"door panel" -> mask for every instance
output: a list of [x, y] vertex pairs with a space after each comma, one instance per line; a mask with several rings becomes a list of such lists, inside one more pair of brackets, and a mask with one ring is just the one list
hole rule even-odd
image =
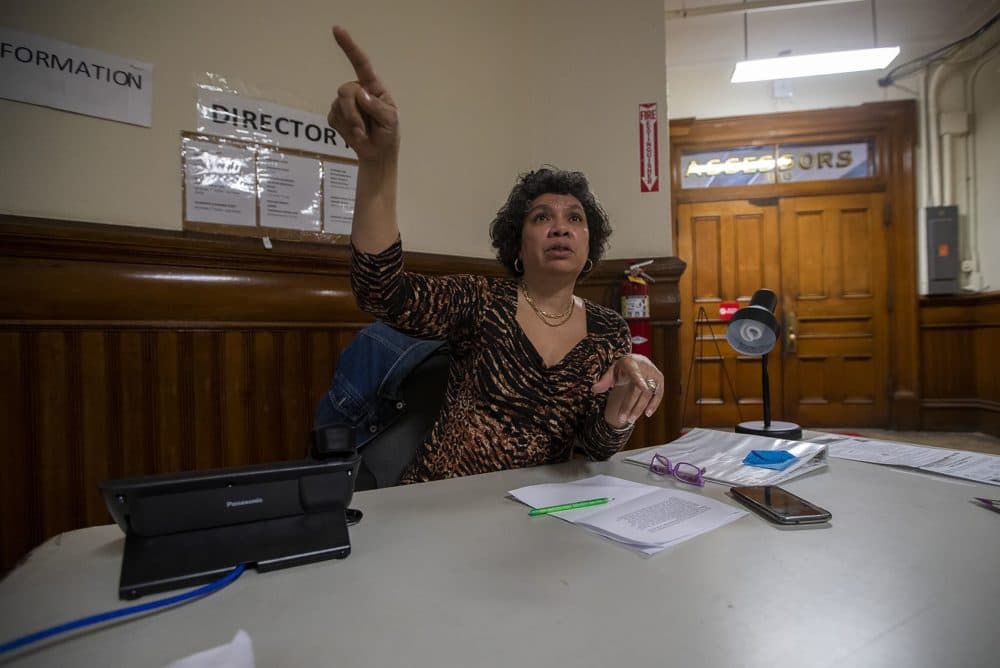
[[779, 225], [781, 245], [782, 284], [780, 296], [785, 313], [786, 339], [791, 315], [797, 323], [795, 353], [786, 345], [783, 357], [784, 405], [788, 418], [808, 427], [841, 426], [883, 426], [888, 423], [887, 382], [887, 290], [885, 232], [883, 221], [883, 196], [878, 193], [783, 199], [780, 204]]
[[[761, 419], [763, 415], [759, 359], [737, 355], [725, 340], [725, 324], [718, 315], [721, 301], [739, 301], [741, 307], [746, 306], [755, 290], [766, 286], [778, 290], [780, 283], [777, 206], [757, 206], [745, 201], [684, 204], [678, 207], [678, 255], [690, 262], [680, 281], [682, 386], [684, 390], [683, 425], [732, 426], [743, 420]], [[769, 365], [773, 409], [780, 404], [782, 395], [781, 360], [776, 354]], [[698, 318], [702, 308], [705, 316]]]

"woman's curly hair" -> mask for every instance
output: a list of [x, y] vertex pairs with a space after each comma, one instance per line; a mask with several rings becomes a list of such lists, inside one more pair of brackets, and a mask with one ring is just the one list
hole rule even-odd
[[530, 204], [538, 197], [544, 194], [561, 194], [574, 196], [583, 206], [589, 231], [589, 245], [588, 258], [596, 265], [603, 255], [612, 231], [606, 213], [590, 189], [586, 177], [580, 171], [565, 171], [547, 167], [541, 168], [521, 175], [511, 192], [507, 200], [490, 225], [490, 233], [493, 247], [497, 249], [497, 258], [514, 277], [523, 273], [515, 270], [515, 261], [519, 256], [522, 240], [522, 229]]

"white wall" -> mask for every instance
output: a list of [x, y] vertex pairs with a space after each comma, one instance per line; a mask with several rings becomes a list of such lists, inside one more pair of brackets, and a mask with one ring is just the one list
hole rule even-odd
[[[521, 128], [518, 151], [524, 164], [535, 165], [548, 162], [563, 168], [584, 170], [613, 223], [610, 257], [639, 259], [671, 254], [668, 136], [664, 70], [650, 65], [664, 60], [664, 32], [662, 1], [634, 0], [611, 2], [604, 0], [525, 0], [525, 10], [516, 28], [521, 37], [517, 71], [522, 73]], [[638, 104], [658, 102], [659, 132], [660, 192], [639, 194]]]
[[973, 260], [977, 262], [983, 281], [983, 289], [993, 291], [1000, 290], [1000, 53], [995, 52], [990, 61], [984, 65], [976, 80], [973, 125], [975, 130], [974, 141], [976, 197], [974, 202], [976, 218], [971, 226], [975, 228], [974, 236], [978, 236], [977, 251]]
[[[662, 1], [636, 0], [611, 8], [601, 0], [366, 0], [362, 2], [299, 0], [287, 4], [228, 0], [160, 2], [36, 0], [0, 6], [0, 25], [154, 64], [153, 127], [143, 128], [0, 99], [0, 121], [9, 139], [1, 160], [0, 213], [170, 229], [181, 228], [180, 131], [195, 129], [195, 83], [206, 81], [206, 72], [221, 77], [250, 96], [324, 115], [339, 83], [355, 78], [329, 33], [334, 21], [349, 27], [368, 53], [400, 105], [403, 134], [399, 222], [407, 249], [490, 258], [487, 226], [520, 172], [548, 163], [584, 171], [611, 215], [615, 230], [609, 256], [670, 255], [669, 193], [639, 195], [637, 156], [637, 104], [658, 100], [665, 115]], [[661, 131], [661, 164], [666, 165], [667, 132]]]

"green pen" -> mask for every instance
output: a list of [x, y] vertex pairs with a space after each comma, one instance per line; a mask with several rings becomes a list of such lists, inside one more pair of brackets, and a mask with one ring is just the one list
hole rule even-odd
[[599, 498], [564, 504], [538, 508], [529, 510], [529, 516], [538, 516], [558, 512], [588, 507], [605, 504], [613, 499], [606, 497]]

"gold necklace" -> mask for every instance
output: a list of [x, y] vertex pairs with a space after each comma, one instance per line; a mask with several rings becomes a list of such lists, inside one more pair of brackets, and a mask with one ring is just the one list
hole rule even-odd
[[568, 321], [571, 317], [573, 313], [575, 305], [575, 298], [571, 297], [569, 306], [563, 313], [557, 314], [551, 314], [539, 308], [529, 294], [525, 285], [522, 281], [521, 289], [526, 301], [530, 307], [542, 321], [546, 325], [552, 327], [560, 326]]

